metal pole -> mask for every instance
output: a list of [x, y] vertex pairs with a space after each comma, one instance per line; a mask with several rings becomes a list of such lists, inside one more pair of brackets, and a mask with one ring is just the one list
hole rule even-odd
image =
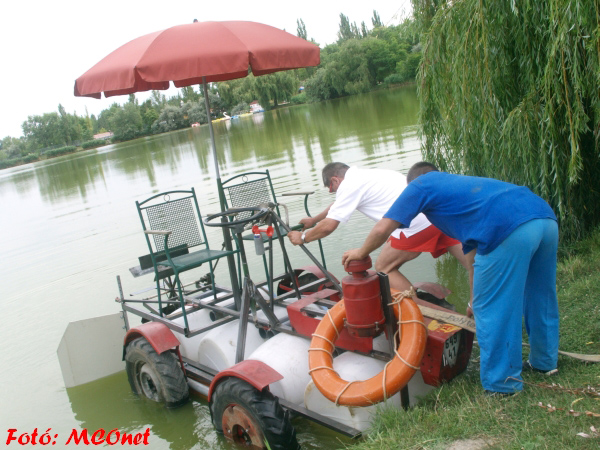
[[[386, 323], [385, 327], [388, 338], [391, 359], [395, 357], [395, 351], [396, 347], [395, 338], [395, 333], [397, 329], [397, 325], [393, 308], [389, 280], [388, 275], [382, 272], [378, 272], [380, 284], [382, 306]], [[401, 405], [406, 411], [410, 405], [408, 386], [406, 386], [400, 390]]]
[[[210, 109], [210, 105], [208, 95], [208, 88], [206, 79], [203, 75], [202, 80], [203, 90], [207, 115], [208, 123], [212, 147], [215, 169], [216, 178], [220, 180], [220, 173], [217, 159], [216, 142], [215, 144], [214, 131], [212, 125]], [[224, 209], [224, 205], [221, 205], [223, 211]]]
[[[322, 271], [325, 276], [332, 284], [335, 289], [341, 294], [342, 290], [341, 286], [331, 277], [327, 271], [318, 260], [305, 246], [304, 244], [298, 245], [306, 254], [317, 267]], [[280, 223], [284, 229], [288, 232], [292, 231], [291, 229], [278, 215], [274, 214], [273, 216], [276, 220], [276, 221]]]
[[[214, 164], [221, 212], [226, 211], [226, 205], [225, 196], [222, 188], [219, 168], [217, 156], [216, 144], [212, 125], [208, 92], [208, 87], [205, 76], [202, 76], [202, 83], [209, 130], [211, 141]], [[240, 308], [242, 301], [240, 297], [239, 285], [237, 281], [235, 261], [233, 255], [229, 254], [226, 258], [227, 259], [234, 300], [237, 307]], [[232, 251], [232, 241], [230, 233], [227, 227], [223, 227], [223, 237], [226, 251]], [[221, 222], [226, 222], [227, 220], [224, 215]]]

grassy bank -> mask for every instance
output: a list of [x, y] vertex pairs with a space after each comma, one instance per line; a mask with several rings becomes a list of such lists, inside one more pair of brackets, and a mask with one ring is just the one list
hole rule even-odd
[[[550, 378], [539, 374], [524, 374], [525, 390], [515, 396], [499, 399], [485, 397], [479, 381], [478, 350], [476, 346], [467, 372], [448, 384], [432, 392], [415, 408], [407, 412], [387, 410], [381, 412], [370, 434], [351, 449], [444, 449], [451, 448], [540, 449], [598, 449], [600, 445], [600, 434], [595, 434], [590, 427], [594, 427], [600, 433], [600, 364], [589, 364], [559, 355], [559, 375]], [[560, 350], [589, 354], [600, 354], [600, 304], [599, 300], [600, 274], [600, 229], [588, 239], [562, 251], [563, 255], [558, 270], [558, 289], [561, 329]], [[585, 433], [591, 437], [582, 437], [577, 433]]]

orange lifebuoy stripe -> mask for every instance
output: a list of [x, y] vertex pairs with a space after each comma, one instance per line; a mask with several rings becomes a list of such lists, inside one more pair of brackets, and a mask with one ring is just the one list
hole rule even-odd
[[399, 304], [393, 305], [396, 318], [401, 317], [400, 330], [401, 340], [394, 357], [382, 372], [367, 380], [351, 382], [342, 379], [332, 368], [333, 362], [332, 352], [334, 348], [333, 344], [343, 326], [346, 315], [345, 306], [343, 300], [339, 301], [328, 313], [319, 324], [313, 335], [309, 352], [309, 363], [310, 373], [314, 383], [322, 394], [331, 401], [341, 405], [354, 406], [370, 406], [394, 395], [406, 385], [418, 369], [425, 350], [427, 336], [427, 332], [420, 309], [410, 297], [404, 297]]

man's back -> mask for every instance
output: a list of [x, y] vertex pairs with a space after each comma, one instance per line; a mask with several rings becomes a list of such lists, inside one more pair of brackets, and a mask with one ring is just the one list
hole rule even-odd
[[[336, 193], [336, 199], [326, 217], [343, 223], [347, 222], [354, 211], [358, 210], [373, 221], [379, 221], [404, 190], [406, 186], [406, 177], [398, 171], [379, 169], [364, 169], [356, 167], [350, 167], [347, 171], [341, 184]], [[430, 223], [423, 215], [419, 215], [410, 225], [410, 235], [428, 227]]]

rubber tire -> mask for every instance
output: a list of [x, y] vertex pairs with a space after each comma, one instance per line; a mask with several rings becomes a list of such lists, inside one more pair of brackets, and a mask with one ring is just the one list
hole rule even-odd
[[271, 450], [295, 450], [300, 449], [296, 436], [296, 432], [290, 421], [289, 412], [281, 407], [277, 398], [268, 390], [259, 391], [247, 382], [235, 377], [228, 377], [219, 383], [211, 396], [210, 409], [213, 426], [219, 433], [223, 433], [222, 424], [222, 417], [226, 408], [231, 405], [237, 405], [243, 408], [254, 420], [260, 427]]
[[159, 355], [145, 338], [141, 337], [129, 343], [126, 350], [126, 370], [131, 388], [134, 393], [159, 403], [164, 403], [166, 407], [173, 408], [185, 404], [189, 399], [189, 388], [178, 358], [172, 351], [165, 351]]

